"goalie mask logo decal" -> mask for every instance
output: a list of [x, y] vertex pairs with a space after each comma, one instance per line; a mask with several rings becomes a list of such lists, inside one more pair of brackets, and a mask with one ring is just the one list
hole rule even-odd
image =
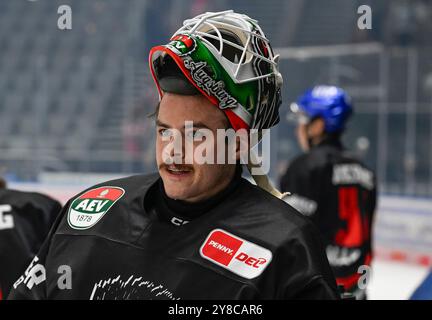
[[94, 226], [108, 211], [125, 193], [124, 189], [119, 187], [103, 186], [88, 191], [73, 201], [68, 210], [68, 223], [71, 228], [79, 230], [83, 230], [88, 229]]
[[170, 39], [170, 43], [166, 45], [179, 56], [182, 56], [187, 55], [193, 52], [196, 48], [196, 44], [195, 39], [187, 35], [179, 34], [181, 35], [177, 35]]
[[232, 108], [236, 107], [238, 103], [236, 99], [229, 94], [225, 89], [225, 83], [221, 80], [218, 81], [208, 74], [205, 69], [207, 65], [205, 61], [195, 62], [190, 58], [184, 58], [184, 65], [190, 72], [192, 78], [195, 83], [209, 95], [211, 95], [217, 98], [219, 102], [219, 108], [221, 109]]

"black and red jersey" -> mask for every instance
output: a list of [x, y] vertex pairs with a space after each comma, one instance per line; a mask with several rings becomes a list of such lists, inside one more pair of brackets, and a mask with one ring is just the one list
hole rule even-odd
[[61, 208], [60, 203], [44, 195], [38, 193], [26, 192], [7, 189], [0, 189], [0, 300], [7, 297], [12, 285], [22, 273], [38, 251], [49, 232], [49, 230]]
[[326, 257], [318, 231], [312, 223], [289, 205], [241, 178], [237, 185], [229, 189], [229, 193], [200, 215], [186, 214], [189, 220], [158, 212], [161, 207], [153, 205], [158, 196], [161, 181], [158, 175], [127, 177], [96, 185], [73, 198], [67, 203], [43, 247], [22, 276], [15, 284], [9, 299], [335, 299], [339, 298], [334, 277]]
[[338, 284], [344, 285], [345, 289], [351, 292], [355, 292], [359, 298], [365, 293], [358, 290], [358, 281], [363, 272], [358, 268], [363, 265], [369, 266], [372, 258], [371, 237], [372, 224], [376, 202], [376, 189], [374, 173], [346, 151], [337, 139], [327, 139], [304, 154], [295, 159], [288, 168], [281, 180], [281, 190], [292, 194], [286, 201], [305, 215], [309, 216], [319, 228], [326, 242], [326, 250], [328, 258], [337, 279]]

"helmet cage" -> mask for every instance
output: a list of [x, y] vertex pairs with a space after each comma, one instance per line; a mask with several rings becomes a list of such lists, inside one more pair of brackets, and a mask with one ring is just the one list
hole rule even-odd
[[[278, 55], [274, 55], [268, 40], [257, 23], [257, 21], [252, 19], [245, 15], [236, 14], [231, 10], [216, 13], [208, 12], [184, 21], [183, 26], [174, 33], [173, 37], [179, 34], [185, 34], [194, 35], [200, 38], [214, 55], [230, 76], [234, 82], [238, 84], [265, 78], [272, 76], [277, 69]], [[229, 46], [238, 49], [241, 54], [235, 61], [231, 61], [222, 55], [225, 46]], [[223, 33], [235, 35], [241, 42], [241, 44], [233, 42], [223, 37]], [[255, 65], [265, 63], [267, 72], [257, 72]], [[217, 46], [208, 39], [216, 40]]]

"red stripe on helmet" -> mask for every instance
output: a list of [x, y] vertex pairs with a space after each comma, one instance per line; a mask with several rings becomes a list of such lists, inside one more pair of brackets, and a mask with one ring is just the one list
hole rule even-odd
[[234, 130], [237, 131], [241, 129], [244, 129], [249, 130], [249, 125], [245, 122], [231, 110], [230, 109], [226, 109], [224, 110], [223, 110], [228, 118], [229, 121]]

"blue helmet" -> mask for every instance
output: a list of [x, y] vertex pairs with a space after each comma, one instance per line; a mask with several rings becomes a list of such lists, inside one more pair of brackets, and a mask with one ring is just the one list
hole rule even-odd
[[340, 88], [333, 86], [328, 86], [320, 85], [306, 91], [303, 95], [298, 98], [297, 103], [292, 106], [291, 108], [293, 112], [300, 111], [306, 115], [309, 120], [319, 117], [323, 118], [325, 125], [325, 131], [329, 133], [342, 132], [345, 127], [345, 123], [352, 113], [353, 111], [350, 98], [345, 91]]

